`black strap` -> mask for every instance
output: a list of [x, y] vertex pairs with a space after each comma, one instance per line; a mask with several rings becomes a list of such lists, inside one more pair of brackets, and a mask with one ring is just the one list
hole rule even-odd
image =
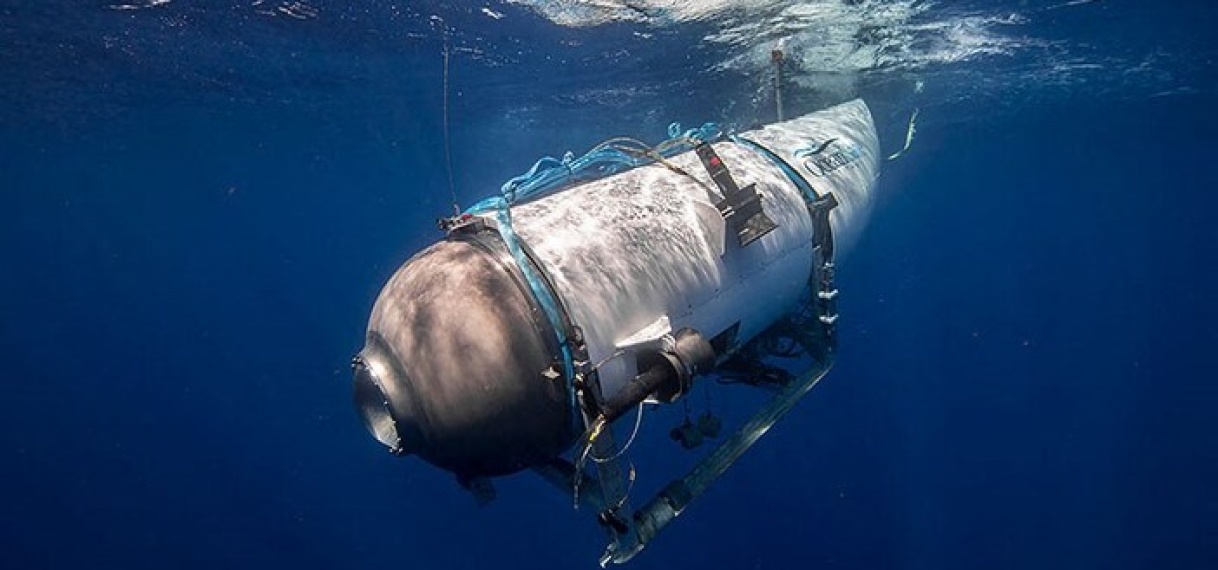
[[835, 324], [838, 317], [836, 299], [838, 292], [835, 283], [834, 242], [830, 217], [831, 211], [840, 204], [833, 193], [829, 193], [809, 203], [808, 208], [812, 216], [814, 231], [814, 249], [819, 252], [813, 259], [820, 264], [812, 270], [811, 285], [816, 312], [824, 342], [824, 350], [831, 351], [836, 345]]
[[703, 142], [696, 147], [695, 150], [705, 168], [715, 183], [723, 193], [725, 197], [738, 193], [740, 190], [723, 161], [709, 144]]
[[829, 214], [839, 203], [835, 195], [831, 192], [808, 204], [808, 207], [812, 215], [814, 230], [814, 238], [817, 245], [821, 247], [822, 255], [825, 261], [834, 262], [834, 243]]

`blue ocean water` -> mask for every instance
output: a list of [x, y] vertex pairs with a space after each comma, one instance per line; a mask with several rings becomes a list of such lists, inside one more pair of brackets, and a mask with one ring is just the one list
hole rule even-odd
[[[449, 132], [457, 200], [467, 206], [548, 153], [579, 152], [612, 135], [660, 141], [671, 121], [744, 127], [773, 119], [772, 48], [787, 50], [783, 95], [790, 115], [859, 96], [871, 103], [885, 150], [901, 149], [911, 111], [920, 110], [912, 146], [883, 167], [877, 206], [861, 243], [841, 265], [840, 351], [829, 377], [631, 565], [636, 568], [1214, 568], [1218, 563], [1218, 394], [1212, 369], [1218, 334], [1218, 230], [1215, 225], [1218, 15], [1208, 2], [1141, 3], [1097, 0], [931, 2], [858, 0], [401, 2], [113, 0], [0, 3], [0, 342], [5, 360], [0, 388], [0, 547], [6, 568], [371, 568], [593, 568], [605, 539], [590, 516], [528, 474], [499, 481], [499, 499], [481, 508], [445, 474], [417, 460], [390, 457], [365, 432], [351, 406], [349, 367], [379, 287], [407, 256], [440, 237], [433, 221], [451, 210], [443, 140]], [[664, 471], [662, 456], [639, 472]]]

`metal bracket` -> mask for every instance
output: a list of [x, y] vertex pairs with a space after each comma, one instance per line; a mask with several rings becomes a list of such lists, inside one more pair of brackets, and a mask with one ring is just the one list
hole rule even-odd
[[723, 199], [714, 205], [736, 234], [740, 246], [745, 247], [778, 227], [776, 223], [765, 214], [761, 204], [761, 196], [757, 193], [755, 184], [749, 184], [742, 188], [738, 186], [725, 164], [709, 144], [701, 143], [695, 149], [705, 169], [723, 194]]

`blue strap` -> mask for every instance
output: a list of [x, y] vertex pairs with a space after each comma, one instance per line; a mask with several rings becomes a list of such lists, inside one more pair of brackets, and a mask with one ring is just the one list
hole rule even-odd
[[576, 400], [574, 383], [576, 376], [573, 356], [562, 311], [553, 292], [539, 273], [521, 246], [520, 240], [513, 227], [510, 207], [505, 197], [497, 196], [482, 201], [469, 210], [472, 215], [494, 212], [498, 232], [517, 266], [520, 270], [533, 296], [542, 309], [555, 333], [562, 358], [562, 372], [567, 384], [574, 425], [578, 426], [579, 414]]
[[[565, 186], [587, 180], [601, 178], [651, 162], [654, 158], [647, 153], [655, 150], [661, 156], [670, 157], [693, 147], [688, 141], [710, 141], [718, 137], [721, 131], [716, 124], [708, 122], [699, 127], [682, 131], [680, 123], [671, 123], [668, 128], [669, 139], [653, 147], [632, 139], [611, 139], [602, 143], [578, 158], [569, 151], [560, 159], [547, 156], [540, 159], [525, 173], [510, 179], [501, 186], [500, 195], [510, 205], [534, 200]], [[466, 213], [490, 211], [494, 206], [494, 196], [477, 204]]]
[[757, 143], [739, 136], [733, 135], [729, 138], [733, 141], [756, 151], [764, 156], [777, 166], [800, 190], [809, 204], [814, 203], [820, 200], [820, 196], [804, 178], [800, 175], [784, 160], [776, 154]]

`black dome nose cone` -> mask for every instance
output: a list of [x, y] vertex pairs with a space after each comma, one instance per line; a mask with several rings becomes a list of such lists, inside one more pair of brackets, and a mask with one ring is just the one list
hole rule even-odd
[[509, 258], [489, 244], [447, 239], [419, 253], [398, 270], [381, 292], [370, 317], [366, 347], [356, 362], [355, 385], [357, 407], [373, 437], [397, 452], [413, 453], [438, 466], [467, 476], [491, 476], [515, 472], [561, 453], [573, 440], [569, 390], [561, 375], [547, 374], [557, 363], [555, 342], [527, 287], [514, 272]]

